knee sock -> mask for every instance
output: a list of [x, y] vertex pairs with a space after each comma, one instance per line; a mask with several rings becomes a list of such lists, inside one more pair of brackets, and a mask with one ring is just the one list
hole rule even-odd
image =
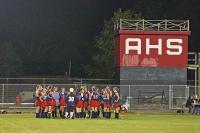
[[74, 119], [74, 112], [70, 112], [70, 118]]
[[54, 116], [57, 117], [57, 107], [54, 112]]
[[40, 114], [38, 113], [36, 113], [36, 118], [39, 118], [40, 116]]
[[83, 112], [80, 112], [80, 118], [83, 118]]
[[[62, 110], [61, 113], [62, 118], [64, 118], [65, 115], [68, 117], [68, 112], [67, 111], [65, 112], [66, 111]], [[66, 112], [67, 112], [67, 116], [66, 113]]]
[[38, 114], [38, 118], [44, 118], [44, 112], [41, 112], [41, 110]]
[[48, 118], [51, 118], [51, 112], [48, 112]]
[[55, 115], [55, 111], [52, 111], [52, 116], [54, 119]]
[[60, 118], [63, 118], [63, 111], [60, 110], [59, 112]]
[[111, 118], [111, 112], [109, 112], [109, 118]]
[[118, 119], [119, 117], [119, 113], [115, 113], [115, 118]]
[[86, 112], [82, 112], [83, 118], [86, 118]]
[[43, 110], [40, 114], [41, 119], [42, 118], [45, 118], [45, 112]]
[[91, 115], [91, 112], [89, 110], [88, 112], [88, 116], [90, 119]]
[[63, 119], [64, 117], [65, 115], [65, 118], [68, 118], [69, 113], [67, 112], [66, 111], [64, 116], [63, 114]]
[[39, 113], [39, 118], [44, 118], [44, 111], [42, 109]]
[[99, 112], [96, 112], [96, 118], [99, 118]]
[[107, 118], [108, 118], [108, 112], [104, 112], [104, 117]]
[[44, 112], [44, 118], [48, 118], [48, 113], [46, 112]]
[[95, 113], [96, 112], [92, 111], [91, 118], [94, 118]]
[[80, 118], [80, 112], [75, 113], [77, 114], [77, 118]]
[[94, 112], [94, 118], [97, 118], [97, 112]]
[[106, 112], [106, 114], [105, 118], [109, 119], [110, 117], [110, 112]]

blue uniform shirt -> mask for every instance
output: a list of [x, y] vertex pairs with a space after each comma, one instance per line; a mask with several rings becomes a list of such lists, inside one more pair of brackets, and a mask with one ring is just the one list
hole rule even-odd
[[60, 100], [60, 96], [59, 92], [53, 92], [53, 98], [54, 98], [56, 102], [56, 106], [59, 106], [60, 105], [59, 98]]
[[98, 93], [94, 92], [93, 91], [92, 99], [95, 100], [99, 100], [99, 98], [100, 98]]

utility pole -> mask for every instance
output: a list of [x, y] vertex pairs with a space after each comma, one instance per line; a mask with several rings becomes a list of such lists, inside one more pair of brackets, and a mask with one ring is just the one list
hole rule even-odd
[[194, 52], [190, 52], [189, 54], [188, 52], [188, 55], [192, 55], [192, 59], [188, 59], [188, 60], [190, 63], [188, 65], [188, 69], [190, 70], [194, 70], [194, 74], [195, 76], [194, 79], [195, 77], [194, 82], [194, 93], [195, 95], [199, 95], [200, 94], [199, 81], [200, 76], [199, 65], [199, 55], [198, 57], [199, 53]]
[[69, 72], [69, 77], [71, 77], [71, 59], [70, 59], [68, 65], [69, 71], [68, 74]]

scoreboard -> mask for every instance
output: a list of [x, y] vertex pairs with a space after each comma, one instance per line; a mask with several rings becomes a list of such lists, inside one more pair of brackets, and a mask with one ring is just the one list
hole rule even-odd
[[[155, 80], [153, 81], [159, 80], [173, 82], [179, 81], [184, 84], [186, 83], [187, 79], [188, 45], [188, 36], [192, 33], [187, 30], [161, 30], [163, 31], [155, 30], [140, 30], [129, 28], [131, 29], [124, 29], [122, 28], [116, 31], [114, 36], [115, 42], [115, 64], [118, 69], [118, 76], [120, 79], [143, 80]], [[156, 83], [160, 84], [161, 82]]]
[[131, 31], [133, 32], [127, 31], [120, 31], [118, 36], [116, 38], [115, 43], [116, 41], [116, 46], [115, 61], [117, 66], [124, 67], [138, 66], [147, 67], [164, 67], [166, 68], [171, 67], [171, 68], [175, 67], [180, 67], [182, 68], [187, 67], [188, 41], [188, 36], [189, 32], [147, 32], [139, 32]]

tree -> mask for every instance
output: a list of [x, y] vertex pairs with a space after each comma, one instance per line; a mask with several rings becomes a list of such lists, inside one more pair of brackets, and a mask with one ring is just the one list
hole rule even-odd
[[85, 70], [88, 74], [89, 77], [96, 78], [113, 78], [115, 74], [114, 57], [114, 45], [115, 47], [114, 38], [114, 24], [120, 20], [121, 19], [141, 19], [141, 15], [130, 10], [123, 11], [120, 9], [115, 12], [114, 13], [113, 17], [109, 20], [105, 20], [104, 25], [102, 30], [96, 38], [95, 41], [95, 51], [93, 51], [92, 61], [93, 62], [88, 65], [85, 65]]
[[4, 42], [0, 41], [0, 77], [12, 77], [17, 76], [22, 74], [22, 63], [20, 58], [16, 52], [16, 51], [11, 42]]

